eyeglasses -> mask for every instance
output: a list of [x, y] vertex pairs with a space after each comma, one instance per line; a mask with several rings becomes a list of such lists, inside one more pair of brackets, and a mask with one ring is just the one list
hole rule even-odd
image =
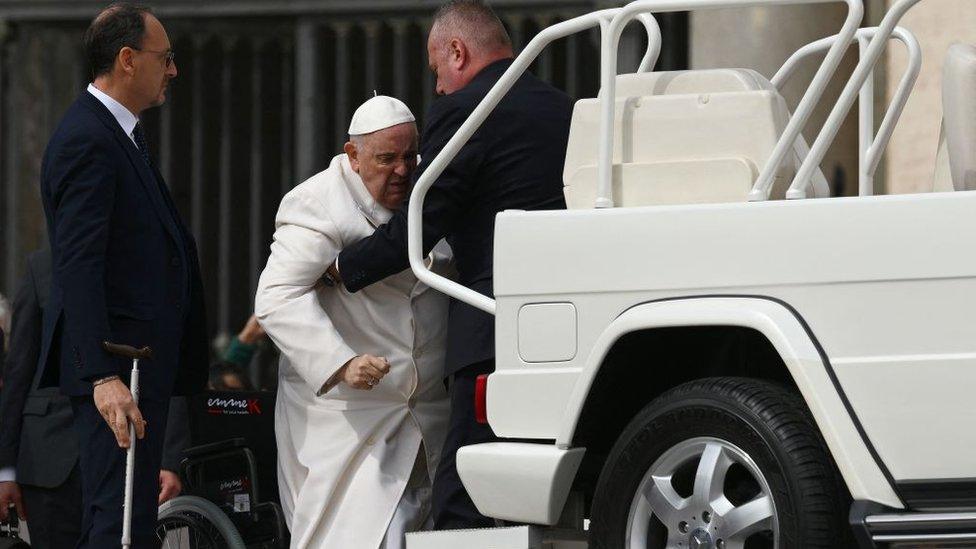
[[168, 70], [171, 67], [175, 59], [175, 52], [172, 50], [159, 51], [155, 50], [147, 50], [136, 48], [130, 48], [136, 51], [150, 53], [159, 54], [164, 56], [165, 66]]

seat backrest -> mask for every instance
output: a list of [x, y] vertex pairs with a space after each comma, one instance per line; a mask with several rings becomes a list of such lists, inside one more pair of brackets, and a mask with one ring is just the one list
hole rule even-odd
[[[619, 75], [616, 84], [613, 186], [615, 204], [622, 207], [663, 204], [744, 201], [788, 122], [790, 114], [783, 98], [763, 76], [748, 69], [716, 69]], [[574, 110], [564, 173], [565, 195], [569, 208], [588, 208], [593, 206], [596, 195], [600, 113], [599, 99], [585, 99], [577, 102]], [[776, 174], [772, 198], [782, 198], [796, 169], [795, 158], [789, 157]]]
[[976, 46], [965, 44], [954, 44], [947, 52], [943, 72], [943, 127], [939, 158], [937, 162], [935, 190], [976, 190]]

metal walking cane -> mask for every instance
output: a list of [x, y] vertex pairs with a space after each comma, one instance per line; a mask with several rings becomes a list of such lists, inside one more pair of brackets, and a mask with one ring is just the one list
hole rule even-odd
[[[136, 440], [135, 425], [129, 422], [129, 431], [130, 445], [127, 450], [123, 515], [123, 526], [121, 544], [123, 549], [129, 549], [131, 545], [132, 500], [133, 494], [134, 473]], [[138, 407], [139, 397], [139, 359], [152, 359], [152, 350], [147, 346], [137, 349], [130, 346], [115, 344], [106, 341], [102, 343], [104, 349], [111, 354], [132, 359], [132, 366], [130, 382], [130, 390], [134, 404]]]

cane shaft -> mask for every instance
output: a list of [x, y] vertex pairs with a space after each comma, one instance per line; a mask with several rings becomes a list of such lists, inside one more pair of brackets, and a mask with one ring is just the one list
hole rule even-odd
[[[124, 549], [128, 549], [131, 545], [132, 500], [133, 496], [136, 437], [135, 423], [129, 422], [129, 431], [130, 445], [127, 451], [123, 517], [123, 527], [121, 543]], [[130, 381], [130, 389], [134, 404], [138, 406], [139, 392], [139, 380], [138, 359], [133, 359], [133, 364]]]

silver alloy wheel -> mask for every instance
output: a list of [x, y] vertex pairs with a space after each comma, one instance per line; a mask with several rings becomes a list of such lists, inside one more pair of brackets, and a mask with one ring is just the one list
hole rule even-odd
[[[651, 516], [656, 517], [667, 530], [667, 549], [742, 549], [747, 539], [755, 533], [771, 531], [774, 549], [779, 547], [779, 532], [775, 504], [768, 483], [751, 457], [732, 443], [717, 438], [701, 437], [683, 441], [670, 448], [655, 461], [640, 483], [629, 512], [625, 547], [629, 549], [647, 549]], [[759, 487], [759, 494], [749, 501], [735, 506], [725, 493], [725, 477], [733, 464], [738, 464], [745, 468]], [[684, 497], [675, 490], [672, 481], [679, 468], [698, 461], [694, 477], [694, 487], [690, 496]]]

